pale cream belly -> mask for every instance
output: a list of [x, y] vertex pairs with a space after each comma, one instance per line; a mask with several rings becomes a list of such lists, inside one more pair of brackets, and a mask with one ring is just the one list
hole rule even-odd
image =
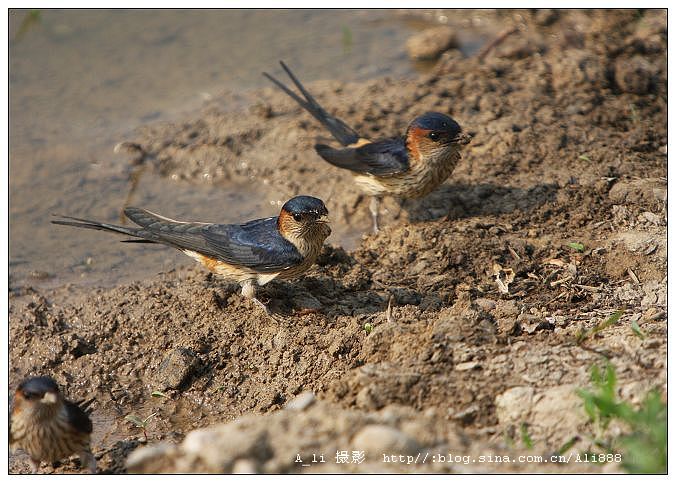
[[277, 272], [263, 273], [258, 273], [251, 269], [244, 267], [233, 266], [205, 256], [196, 252], [188, 250], [184, 250], [185, 254], [196, 260], [205, 266], [211, 271], [224, 278], [241, 284], [255, 281], [257, 285], [263, 286], [275, 278], [286, 279], [291, 279], [296, 278], [303, 274], [315, 261], [321, 250], [321, 245], [318, 247], [312, 247], [307, 250], [303, 262], [297, 265], [283, 269]]
[[426, 195], [433, 191], [449, 177], [455, 168], [460, 157], [457, 152], [443, 160], [434, 163], [422, 162], [414, 166], [407, 172], [390, 176], [377, 178], [371, 175], [356, 174], [354, 178], [356, 184], [367, 194], [373, 196], [389, 195], [407, 198], [418, 198]]

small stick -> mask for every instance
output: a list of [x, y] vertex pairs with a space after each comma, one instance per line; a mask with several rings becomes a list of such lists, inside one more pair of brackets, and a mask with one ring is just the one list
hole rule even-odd
[[638, 278], [631, 268], [627, 268], [627, 271], [629, 275], [632, 280], [636, 285], [640, 285], [640, 282]]
[[484, 47], [482, 49], [477, 55], [479, 61], [483, 61], [486, 56], [494, 49], [506, 40], [509, 36], [518, 31], [518, 27], [514, 26], [500, 33], [493, 41], [492, 41]]

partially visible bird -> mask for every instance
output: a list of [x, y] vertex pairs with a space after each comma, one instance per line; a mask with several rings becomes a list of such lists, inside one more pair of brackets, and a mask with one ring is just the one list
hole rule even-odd
[[279, 216], [250, 221], [243, 224], [214, 224], [198, 222], [183, 222], [170, 219], [142, 209], [129, 207], [125, 209], [125, 215], [139, 227], [126, 227], [66, 216], [64, 220], [53, 220], [55, 224], [113, 232], [138, 238], [127, 242], [164, 244], [180, 250], [205, 266], [211, 271], [241, 285], [242, 295], [254, 301], [269, 314], [268, 307], [255, 297], [255, 287], [267, 283], [276, 278], [285, 279], [296, 278], [309, 269], [320, 253], [324, 242], [331, 232], [327, 219], [328, 211], [321, 199], [309, 196], [295, 196], [282, 206]]
[[29, 455], [32, 473], [37, 472], [42, 461], [53, 463], [74, 454], [79, 456], [82, 466], [88, 469], [90, 473], [96, 473], [96, 461], [91, 451], [90, 440], [93, 427], [87, 412], [77, 404], [65, 399], [55, 381], [49, 377], [42, 376], [25, 379], [15, 391], [13, 408], [11, 412], [10, 427], [10, 446], [11, 450], [22, 449]]
[[304, 87], [284, 62], [279, 61], [282, 67], [303, 96], [302, 98], [277, 79], [267, 73], [262, 73], [320, 122], [343, 147], [333, 148], [324, 144], [315, 144], [315, 150], [324, 160], [337, 167], [349, 170], [353, 173], [355, 182], [368, 195], [372, 196], [370, 207], [374, 230], [378, 232], [378, 211], [380, 198], [386, 194], [405, 199], [422, 197], [434, 190], [448, 178], [460, 160], [460, 149], [471, 141], [471, 136], [463, 132], [459, 124], [449, 116], [436, 112], [428, 112], [411, 121], [404, 135], [373, 141], [364, 138], [341, 120], [327, 113]]

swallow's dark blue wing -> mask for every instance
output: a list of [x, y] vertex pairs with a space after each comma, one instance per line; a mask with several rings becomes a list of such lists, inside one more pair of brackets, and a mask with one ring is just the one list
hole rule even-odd
[[298, 265], [303, 261], [303, 257], [293, 244], [281, 236], [277, 228], [277, 217], [251, 221], [242, 225], [208, 225], [203, 228], [202, 234], [209, 248], [209, 252], [215, 254], [218, 259], [231, 264], [252, 268], [259, 272], [275, 272], [288, 267]]
[[317, 153], [328, 162], [338, 167], [360, 173], [382, 176], [392, 175], [408, 171], [410, 164], [405, 142], [400, 138], [392, 138], [365, 144], [359, 147], [353, 148], [334, 149], [326, 145], [319, 144], [315, 146]]
[[91, 433], [93, 428], [91, 420], [86, 412], [75, 403], [68, 401], [64, 401], [65, 408], [68, 422], [73, 429], [81, 433]]
[[169, 245], [182, 250], [189, 250], [232, 265], [250, 268], [260, 272], [275, 272], [302, 262], [303, 258], [294, 245], [281, 236], [277, 228], [277, 217], [255, 220], [241, 225], [231, 224], [214, 224], [184, 223], [164, 218], [144, 210], [135, 208], [127, 208], [124, 213], [133, 221], [142, 227], [143, 238]]

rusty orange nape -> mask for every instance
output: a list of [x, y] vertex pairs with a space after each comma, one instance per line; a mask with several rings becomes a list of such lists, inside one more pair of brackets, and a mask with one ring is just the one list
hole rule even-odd
[[428, 136], [431, 130], [426, 129], [414, 126], [414, 127], [409, 128], [406, 141], [412, 162], [420, 159], [421, 155], [425, 152], [427, 147], [434, 143], [429, 140]]
[[290, 212], [286, 211], [287, 210], [282, 209], [278, 218], [277, 227], [279, 231], [282, 235], [287, 232], [291, 229], [293, 225], [297, 224]]

